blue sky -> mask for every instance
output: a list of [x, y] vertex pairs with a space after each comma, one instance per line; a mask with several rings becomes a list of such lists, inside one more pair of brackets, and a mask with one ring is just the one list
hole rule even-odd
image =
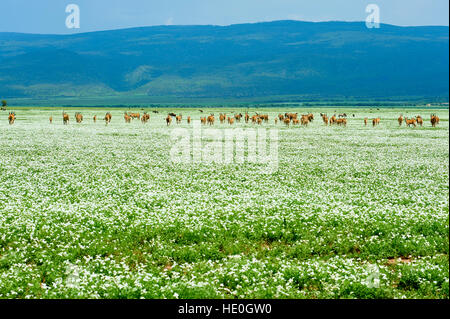
[[[351, 21], [364, 21], [367, 15], [365, 11], [366, 6], [371, 3], [377, 4], [380, 8], [381, 23], [386, 23], [405, 26], [418, 25], [449, 25], [449, 4], [448, 0], [280, 0], [127, 0], [41, 0], [37, 1], [23, 0], [0, 0], [0, 32], [51, 33], [63, 33], [84, 32], [142, 26], [173, 24], [204, 24], [225, 25], [241, 23], [290, 19], [309, 21], [328, 21], [332, 20]], [[66, 28], [65, 23], [66, 18], [65, 7], [72, 3], [79, 5], [81, 12], [81, 28], [76, 30], [70, 30]]]

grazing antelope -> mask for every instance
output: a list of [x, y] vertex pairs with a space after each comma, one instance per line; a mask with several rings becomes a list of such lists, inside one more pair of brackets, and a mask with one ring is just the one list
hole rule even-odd
[[297, 119], [293, 119], [292, 122], [293, 125], [297, 125], [301, 122]]
[[287, 113], [286, 112], [285, 117], [288, 117], [290, 120], [297, 119], [298, 113]]
[[329, 124], [332, 125], [336, 123], [337, 119], [335, 115], [333, 115], [330, 119]]
[[110, 113], [111, 112], [107, 112], [104, 118], [106, 125], [107, 125], [111, 122], [112, 116]]
[[170, 114], [166, 117], [166, 122], [167, 126], [170, 126], [171, 122], [172, 122], [172, 118]]
[[[309, 116], [307, 115], [302, 115], [300, 121], [302, 126], [306, 126], [308, 125], [310, 121], [309, 120]], [[296, 120], [295, 118], [294, 120]]]
[[140, 117], [140, 113], [130, 113], [129, 116], [133, 119], [140, 119], [141, 115]]
[[416, 117], [416, 121], [418, 125], [423, 126], [423, 118], [419, 115], [417, 116]]
[[405, 117], [405, 120], [406, 126], [410, 127], [408, 126], [413, 125], [415, 128], [416, 126], [416, 119], [412, 118], [413, 119], [407, 119], [409, 118]]
[[403, 117], [401, 114], [398, 119], [399, 126], [401, 126], [403, 121]]
[[77, 112], [76, 114], [75, 112], [75, 117], [76, 123], [81, 123], [83, 121], [83, 117], [81, 113]]
[[432, 127], [436, 127], [437, 124], [439, 124], [439, 120], [440, 120], [438, 116], [434, 114], [432, 114], [430, 118], [430, 119], [432, 126]]
[[16, 116], [15, 118], [15, 112], [10, 112], [8, 117], [8, 121], [10, 125], [14, 124]]
[[345, 118], [340, 118], [338, 119], [337, 119], [336, 123], [338, 124], [336, 125], [342, 126], [346, 126], [347, 124], [347, 119]]
[[51, 124], [52, 124], [53, 119], [51, 115], [49, 118], [50, 125]]
[[187, 123], [190, 124], [191, 122], [191, 118], [189, 115], [187, 118]]
[[373, 127], [377, 126], [378, 124], [379, 126], [380, 120], [379, 116], [378, 118], [374, 118], [372, 121]]
[[289, 126], [290, 122], [291, 121], [289, 117], [285, 117], [283, 121], [286, 126]]
[[96, 123], [97, 119], [97, 115], [94, 115], [93, 118], [93, 122]]
[[306, 116], [308, 117], [308, 121], [311, 122], [314, 120], [314, 115], [311, 113], [310, 113]]
[[69, 115], [67, 113], [63, 112], [63, 124], [66, 125], [69, 123]]

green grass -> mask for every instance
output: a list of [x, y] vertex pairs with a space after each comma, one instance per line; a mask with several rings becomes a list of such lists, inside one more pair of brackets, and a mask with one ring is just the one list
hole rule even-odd
[[[169, 155], [173, 143], [169, 134], [176, 125], [167, 128], [164, 121], [168, 108], [151, 115], [150, 123], [144, 125], [137, 121], [125, 125], [121, 109], [112, 109], [112, 123], [106, 127], [102, 119], [106, 109], [80, 109], [86, 120], [81, 124], [62, 125], [61, 109], [16, 108], [17, 122], [9, 127], [4, 111], [0, 125], [0, 298], [449, 298], [449, 212], [448, 208], [449, 126], [447, 110], [375, 109], [250, 109], [250, 113], [268, 113], [271, 121], [263, 127], [279, 128], [279, 170], [272, 174], [261, 174], [264, 166], [257, 164], [172, 164]], [[309, 127], [287, 127], [272, 122], [275, 115], [285, 111], [313, 112], [316, 119]], [[318, 113], [331, 113], [349, 113], [348, 127], [324, 127]], [[399, 127], [396, 119], [400, 113], [411, 117], [420, 113], [426, 121], [424, 127], [411, 128]], [[196, 109], [169, 109], [197, 120], [201, 114]], [[375, 128], [363, 125], [363, 118], [381, 116], [381, 125]], [[437, 113], [442, 120], [438, 128], [431, 128], [428, 118], [431, 112]], [[245, 113], [245, 108], [206, 109], [204, 114], [235, 111]], [[376, 275], [379, 284], [372, 286], [369, 279]], [[99, 120], [95, 125], [91, 117], [98, 114]], [[47, 122], [50, 115], [55, 119], [52, 125]], [[391, 262], [400, 256], [408, 260]], [[254, 127], [241, 122], [238, 127]], [[76, 109], [69, 109], [72, 120]], [[184, 119], [181, 127], [189, 127]], [[215, 128], [229, 128], [219, 124]]]

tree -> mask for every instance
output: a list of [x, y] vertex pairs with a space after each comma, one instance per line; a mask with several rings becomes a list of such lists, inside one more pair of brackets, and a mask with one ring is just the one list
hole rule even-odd
[[2, 107], [6, 107], [7, 105], [7, 101], [5, 100], [3, 100], [1, 101]]

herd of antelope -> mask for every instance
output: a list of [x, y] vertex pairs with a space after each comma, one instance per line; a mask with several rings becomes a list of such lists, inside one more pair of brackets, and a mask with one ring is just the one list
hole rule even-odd
[[[405, 121], [405, 125], [409, 127], [411, 126], [416, 127], [416, 125], [423, 126], [423, 118], [419, 115], [415, 117], [411, 118], [403, 117], [403, 115], [400, 115], [398, 119], [399, 126], [401, 126], [403, 122], [403, 120]], [[434, 114], [430, 114], [430, 120], [432, 127], [436, 127], [440, 120], [438, 116]]]
[[[225, 113], [219, 113], [219, 120], [221, 124], [227, 123], [232, 126], [235, 123], [240, 123], [243, 117], [246, 123], [260, 124], [269, 122], [269, 115], [265, 114], [256, 114], [251, 116], [246, 112], [244, 116], [240, 113], [229, 116]], [[298, 113], [279, 114], [274, 120], [275, 124], [279, 122], [284, 124], [289, 127], [291, 125], [297, 125], [306, 126], [314, 120], [314, 116], [312, 113], [299, 115]], [[347, 114], [344, 113], [337, 116], [335, 114], [330, 117], [320, 112], [323, 122], [326, 126], [330, 125], [347, 126]], [[423, 126], [424, 122], [423, 118], [419, 114], [415, 117], [409, 118], [401, 114], [398, 118], [398, 123], [400, 127], [404, 121], [407, 127]], [[135, 118], [145, 124], [150, 120], [150, 115], [146, 111], [142, 114], [138, 113], [131, 113], [125, 112], [124, 117], [125, 123], [131, 123]], [[181, 124], [183, 118], [182, 114], [169, 113], [165, 119], [166, 125], [169, 126], [172, 124], [172, 118], [175, 118], [176, 124]], [[210, 126], [215, 124], [215, 115], [211, 114], [208, 116], [200, 117], [201, 124]], [[430, 114], [430, 120], [432, 127], [436, 127], [440, 120], [436, 114]], [[10, 125], [14, 124], [16, 117], [15, 112], [9, 112], [8, 121]], [[63, 125], [69, 124], [70, 116], [65, 112], [62, 113]], [[75, 118], [76, 123], [83, 123], [83, 116], [80, 112], [76, 112]], [[112, 116], [108, 111], [103, 119], [107, 125], [111, 122]], [[381, 119], [378, 117], [372, 119], [372, 126], [374, 127], [380, 124]], [[367, 126], [369, 122], [369, 118], [364, 118], [364, 125]], [[96, 123], [97, 119], [97, 115], [93, 115], [93, 122]], [[187, 123], [191, 124], [191, 117], [187, 116]], [[50, 124], [54, 123], [51, 115], [49, 119]], [[156, 110], [154, 113], [158, 113]]]

